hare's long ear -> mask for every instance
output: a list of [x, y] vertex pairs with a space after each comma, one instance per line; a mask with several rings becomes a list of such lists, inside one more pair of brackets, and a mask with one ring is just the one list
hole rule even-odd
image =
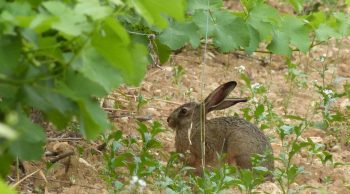
[[205, 106], [205, 113], [207, 113], [213, 109], [213, 107], [218, 106], [221, 102], [225, 101], [224, 100], [236, 86], [238, 82], [232, 81], [221, 85], [208, 95], [204, 102]]
[[246, 102], [249, 100], [246, 98], [227, 98], [219, 104], [215, 106], [213, 106], [210, 108], [209, 108], [208, 112], [212, 111], [213, 110], [220, 110], [225, 109], [234, 105], [241, 102]]

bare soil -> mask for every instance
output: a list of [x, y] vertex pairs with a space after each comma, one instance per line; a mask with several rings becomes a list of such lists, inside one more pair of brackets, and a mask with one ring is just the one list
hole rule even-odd
[[[115, 126], [123, 130], [126, 135], [137, 135], [136, 129], [135, 116], [149, 118], [149, 122], [159, 120], [166, 129], [159, 137], [163, 144], [164, 153], [174, 151], [174, 131], [167, 127], [166, 119], [170, 112], [181, 104], [193, 100], [199, 101], [220, 84], [232, 80], [238, 81], [238, 85], [232, 95], [236, 97], [245, 97], [249, 95], [237, 72], [237, 67], [244, 65], [253, 83], [263, 84], [268, 87], [267, 97], [273, 102], [275, 111], [281, 115], [285, 113], [316, 118], [320, 115], [313, 115], [314, 103], [322, 98], [315, 92], [312, 82], [322, 80], [318, 72], [322, 67], [322, 63], [317, 59], [321, 56], [327, 56], [325, 62], [330, 64], [326, 74], [326, 82], [331, 83], [341, 91], [342, 85], [350, 80], [350, 53], [349, 39], [345, 39], [340, 43], [332, 42], [328, 45], [318, 46], [307, 56], [295, 52], [294, 62], [300, 64], [299, 68], [307, 74], [305, 80], [308, 87], [294, 88], [287, 111], [284, 105], [289, 88], [285, 78], [288, 69], [282, 57], [258, 53], [248, 56], [242, 53], [228, 54], [220, 54], [210, 50], [207, 54], [207, 60], [205, 65], [201, 65], [201, 50], [186, 49], [178, 55], [173, 55], [171, 61], [160, 68], [150, 68], [140, 87], [135, 88], [123, 86], [104, 100], [103, 106], [109, 111]], [[103, 169], [103, 153], [97, 149], [101, 142], [81, 140], [74, 132], [57, 133], [51, 131], [47, 133], [51, 139], [46, 147], [46, 151], [53, 151], [63, 153], [70, 150], [76, 152], [74, 155], [59, 161], [47, 169], [45, 162], [27, 162], [23, 163], [27, 174], [37, 172], [24, 180], [20, 185], [21, 193], [108, 193], [108, 187], [100, 175]], [[297, 189], [303, 186], [311, 186], [309, 188], [301, 190], [300, 193], [319, 193], [323, 190], [332, 193], [349, 193], [350, 179], [350, 165], [340, 166], [335, 168], [328, 164], [324, 165], [317, 158], [312, 158], [304, 151], [297, 155], [293, 163], [305, 167], [305, 173], [298, 176], [297, 181], [291, 187]], [[316, 142], [326, 144], [333, 157], [335, 162], [350, 163], [350, 154], [349, 147], [340, 140], [328, 134], [324, 131], [314, 128], [309, 128], [301, 135], [305, 139], [309, 137]], [[275, 156], [279, 154], [281, 145], [274, 128], [263, 131], [271, 138]], [[282, 193], [276, 183], [266, 182], [259, 187], [258, 191], [263, 191], [269, 193]], [[238, 109], [249, 105], [244, 103], [227, 110], [211, 113], [211, 117], [226, 115], [231, 115], [235, 112], [241, 114]], [[349, 99], [339, 98], [334, 105], [334, 110], [344, 111], [345, 107], [350, 105]], [[185, 69], [185, 74], [179, 78], [179, 84], [173, 82], [175, 65], [180, 65]], [[139, 93], [149, 100], [147, 104], [137, 111], [136, 97]], [[115, 102], [120, 105], [118, 109], [113, 109]], [[276, 167], [281, 166], [280, 161], [275, 161]], [[201, 84], [204, 84], [204, 90], [201, 90]], [[344, 131], [345, 135], [349, 135], [349, 131]], [[49, 158], [42, 158], [45, 161]], [[329, 181], [325, 181], [327, 176]]]

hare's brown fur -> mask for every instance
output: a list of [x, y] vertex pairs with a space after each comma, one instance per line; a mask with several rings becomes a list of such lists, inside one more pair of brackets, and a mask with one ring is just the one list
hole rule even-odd
[[[256, 126], [241, 118], [237, 117], [220, 117], [209, 120], [203, 118], [205, 125], [206, 132], [205, 137], [205, 153], [206, 164], [214, 167], [217, 163], [217, 153], [226, 155], [225, 161], [232, 164], [236, 164], [242, 168], [252, 168], [251, 156], [254, 154], [261, 154], [272, 153], [272, 149], [268, 139]], [[226, 99], [226, 97], [235, 86], [236, 82], [229, 82], [222, 85], [208, 96], [204, 103], [188, 103], [181, 106], [175, 110], [171, 114], [168, 119], [168, 123], [171, 128], [175, 129], [176, 133], [175, 142], [176, 152], [184, 153], [189, 150], [190, 152], [190, 157], [189, 164], [194, 167], [199, 168], [201, 161], [201, 120], [200, 116], [201, 108], [203, 108], [206, 114], [212, 110], [218, 110], [226, 108], [240, 102], [245, 102], [247, 99]], [[271, 170], [275, 167], [272, 159], [268, 159], [263, 165]], [[188, 133], [191, 129], [190, 139], [192, 144], [190, 144]]]

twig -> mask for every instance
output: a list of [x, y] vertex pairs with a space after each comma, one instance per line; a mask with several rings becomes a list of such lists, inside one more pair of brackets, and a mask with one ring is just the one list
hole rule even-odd
[[104, 98], [107, 99], [123, 102], [127, 103], [131, 102], [129, 101], [125, 100], [121, 98], [119, 98], [112, 96], [108, 96]]
[[63, 153], [53, 158], [48, 160], [49, 162], [54, 163], [60, 160], [73, 155], [75, 154], [74, 151], [70, 151]]
[[121, 109], [111, 108], [103, 107], [104, 110], [110, 111], [114, 111], [127, 112], [131, 112], [129, 110], [125, 110]]
[[17, 182], [11, 185], [12, 188], [14, 188], [18, 186], [20, 184], [25, 180], [32, 176], [41, 170], [42, 169], [37, 169], [37, 170], [29, 174]]
[[153, 99], [153, 100], [162, 102], [169, 103], [177, 105], [181, 105], [184, 103], [175, 102], [167, 100], [159, 99]]
[[148, 115], [142, 116], [138, 115], [140, 116], [126, 115], [112, 115], [110, 116], [109, 117], [109, 118], [114, 119], [121, 118], [125, 117], [135, 119], [142, 122], [143, 121], [147, 121], [152, 119], [152, 116]]
[[83, 138], [77, 137], [69, 137], [67, 138], [48, 138], [48, 141], [76, 141], [85, 140]]

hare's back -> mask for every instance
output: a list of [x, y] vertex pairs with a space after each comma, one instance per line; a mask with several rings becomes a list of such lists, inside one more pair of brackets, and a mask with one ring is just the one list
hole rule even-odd
[[271, 150], [271, 147], [268, 139], [261, 130], [251, 123], [241, 118], [237, 117], [218, 117], [220, 118], [215, 118], [208, 121], [207, 124], [208, 134], [221, 142], [225, 142], [227, 148], [230, 147], [234, 147], [236, 151], [240, 152], [251, 153], [263, 153], [266, 149]]

